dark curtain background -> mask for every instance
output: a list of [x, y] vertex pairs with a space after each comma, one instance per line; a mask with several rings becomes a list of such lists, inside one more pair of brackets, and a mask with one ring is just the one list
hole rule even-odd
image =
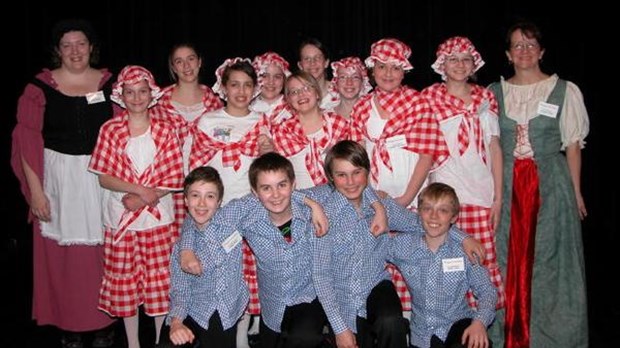
[[251, 58], [268, 50], [279, 52], [295, 66], [298, 42], [309, 36], [317, 37], [329, 47], [332, 61], [350, 55], [367, 58], [371, 43], [383, 37], [396, 37], [411, 45], [413, 52], [411, 60], [415, 68], [406, 78], [405, 83], [420, 89], [438, 80], [439, 76], [430, 69], [437, 45], [445, 38], [456, 35], [467, 35], [477, 47], [487, 64], [478, 72], [479, 83], [486, 85], [512, 73], [504, 53], [504, 38], [507, 27], [518, 18], [531, 19], [541, 27], [546, 43], [543, 69], [576, 83], [582, 90], [589, 113], [591, 129], [583, 155], [582, 189], [589, 213], [583, 224], [590, 309], [589, 318], [593, 347], [609, 342], [613, 323], [620, 322], [617, 302], [605, 280], [618, 275], [612, 257], [618, 229], [611, 218], [619, 213], [617, 187], [611, 180], [618, 176], [608, 169], [615, 155], [611, 155], [612, 127], [604, 127], [612, 121], [603, 121], [604, 113], [601, 84], [594, 81], [605, 73], [615, 76], [614, 67], [617, 63], [595, 44], [594, 38], [608, 36], [597, 23], [606, 9], [586, 1], [577, 6], [547, 4], [543, 1], [450, 1], [438, 0], [416, 1], [264, 1], [247, 5], [248, 0], [203, 1], [174, 0], [96, 1], [49, 1], [42, 5], [40, 1], [22, 0], [12, 4], [13, 11], [3, 11], [2, 32], [4, 51], [4, 101], [1, 105], [2, 177], [0, 209], [5, 227], [2, 237], [2, 270], [8, 289], [6, 319], [8, 335], [0, 335], [1, 346], [31, 346], [35, 335], [40, 331], [30, 320], [31, 266], [31, 229], [25, 222], [27, 209], [9, 165], [10, 135], [15, 123], [16, 102], [26, 83], [44, 67], [49, 67], [49, 42], [51, 25], [59, 19], [79, 17], [93, 21], [101, 42], [101, 66], [117, 72], [126, 64], [140, 64], [150, 69], [162, 85], [168, 85], [167, 57], [170, 47], [177, 42], [190, 41], [200, 46], [203, 56], [203, 82], [213, 85], [215, 68], [226, 58], [239, 56]]

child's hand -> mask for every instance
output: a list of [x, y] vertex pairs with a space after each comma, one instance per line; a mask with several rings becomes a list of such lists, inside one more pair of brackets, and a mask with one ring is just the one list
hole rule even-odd
[[195, 255], [193, 251], [185, 249], [186, 250], [181, 250], [180, 257], [181, 269], [187, 273], [195, 275], [201, 275], [202, 271], [201, 263]]
[[489, 348], [489, 342], [486, 329], [484, 325], [481, 321], [474, 319], [470, 325], [464, 331], [462, 337], [462, 344], [469, 348]]
[[268, 136], [264, 134], [260, 134], [258, 138], [259, 152], [260, 155], [270, 152], [274, 151], [274, 145], [272, 139], [268, 137]]
[[384, 205], [379, 201], [375, 201], [371, 205], [375, 211], [375, 214], [372, 221], [370, 226], [371, 234], [376, 237], [380, 235], [385, 232], [389, 231], [387, 214]]
[[340, 333], [335, 335], [336, 340], [336, 344], [338, 348], [357, 348], [358, 346], [356, 342], [356, 338], [352, 331], [348, 329]]
[[474, 264], [480, 264], [484, 261], [486, 256], [484, 246], [478, 241], [472, 237], [468, 237], [463, 240], [463, 250], [467, 255], [470, 261]]
[[170, 327], [170, 331], [169, 335], [171, 342], [175, 345], [182, 345], [186, 343], [191, 343], [194, 341], [195, 337], [192, 331], [186, 326], [177, 318], [173, 318]]
[[159, 197], [155, 188], [143, 187], [141, 191], [140, 189], [139, 195], [142, 200], [148, 205], [152, 207], [156, 206], [159, 202]]
[[329, 226], [328, 220], [326, 215], [322, 206], [315, 201], [307, 197], [304, 198], [304, 203], [312, 209], [312, 222], [314, 226], [316, 235], [318, 237], [322, 237], [327, 233]]
[[142, 208], [146, 205], [144, 201], [137, 195], [132, 193], [126, 193], [122, 198], [122, 203], [125, 209], [126, 209], [133, 212], [138, 210]]

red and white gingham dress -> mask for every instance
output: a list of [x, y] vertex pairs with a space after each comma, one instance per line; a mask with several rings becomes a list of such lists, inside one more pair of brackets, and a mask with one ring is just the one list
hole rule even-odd
[[[117, 230], [106, 226], [104, 254], [104, 274], [99, 299], [99, 309], [117, 317], [128, 317], [137, 314], [138, 306], [144, 304], [145, 313], [152, 316], [167, 314], [169, 306], [168, 294], [170, 287], [169, 265], [174, 223], [139, 231], [134, 231], [127, 229], [145, 209], [155, 216], [160, 215], [157, 207], [146, 206], [136, 211], [123, 214]], [[159, 111], [152, 109], [148, 112], [154, 115], [151, 119], [151, 134], [157, 149], [152, 164], [138, 177], [135, 172], [131, 160], [125, 151], [129, 139], [128, 114], [125, 110], [121, 115], [108, 121], [103, 125], [88, 168], [96, 173], [109, 175], [131, 183], [177, 191], [182, 188], [183, 172], [181, 149], [176, 135], [172, 127], [153, 114]]]

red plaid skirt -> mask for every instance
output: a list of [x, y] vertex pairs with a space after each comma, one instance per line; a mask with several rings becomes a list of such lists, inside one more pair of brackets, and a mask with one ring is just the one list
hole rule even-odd
[[115, 230], [106, 228], [105, 233], [104, 258], [104, 274], [99, 296], [99, 309], [114, 317], [129, 317], [138, 314], [138, 307], [142, 304], [146, 314], [150, 316], [158, 316], [167, 314], [169, 310], [169, 302], [170, 280], [169, 265], [171, 253], [171, 225], [164, 225], [149, 230], [139, 231], [127, 230], [124, 235], [116, 244], [112, 243]]
[[[461, 205], [458, 219], [456, 225], [464, 232], [470, 235], [483, 244], [486, 252], [486, 257], [482, 264], [487, 268], [492, 282], [497, 289], [498, 294], [497, 309], [504, 307], [505, 299], [504, 287], [497, 261], [495, 243], [495, 237], [490, 220], [490, 208], [485, 208], [480, 206], [468, 205]], [[466, 296], [471, 307], [476, 307], [476, 301], [470, 290]]]

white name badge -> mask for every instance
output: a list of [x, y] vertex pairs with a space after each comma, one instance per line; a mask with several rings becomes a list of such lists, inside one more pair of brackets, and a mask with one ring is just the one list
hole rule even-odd
[[407, 145], [406, 135], [402, 134], [401, 135], [397, 135], [386, 139], [386, 147], [389, 148], [401, 148]]
[[464, 271], [465, 268], [463, 256], [458, 258], [442, 259], [442, 268], [444, 273], [463, 271]]
[[85, 95], [88, 104], [94, 104], [98, 103], [106, 101], [105, 100], [105, 96], [103, 92], [104, 91], [98, 91], [96, 92], [88, 93]]
[[556, 118], [559, 107], [559, 106], [552, 104], [544, 102], [540, 102], [538, 106], [538, 111], [537, 109], [538, 114], [549, 117], [554, 118]]
[[225, 251], [228, 253], [233, 249], [241, 242], [242, 238], [242, 237], [238, 231], [236, 231], [226, 238], [222, 244], [221, 244]]

